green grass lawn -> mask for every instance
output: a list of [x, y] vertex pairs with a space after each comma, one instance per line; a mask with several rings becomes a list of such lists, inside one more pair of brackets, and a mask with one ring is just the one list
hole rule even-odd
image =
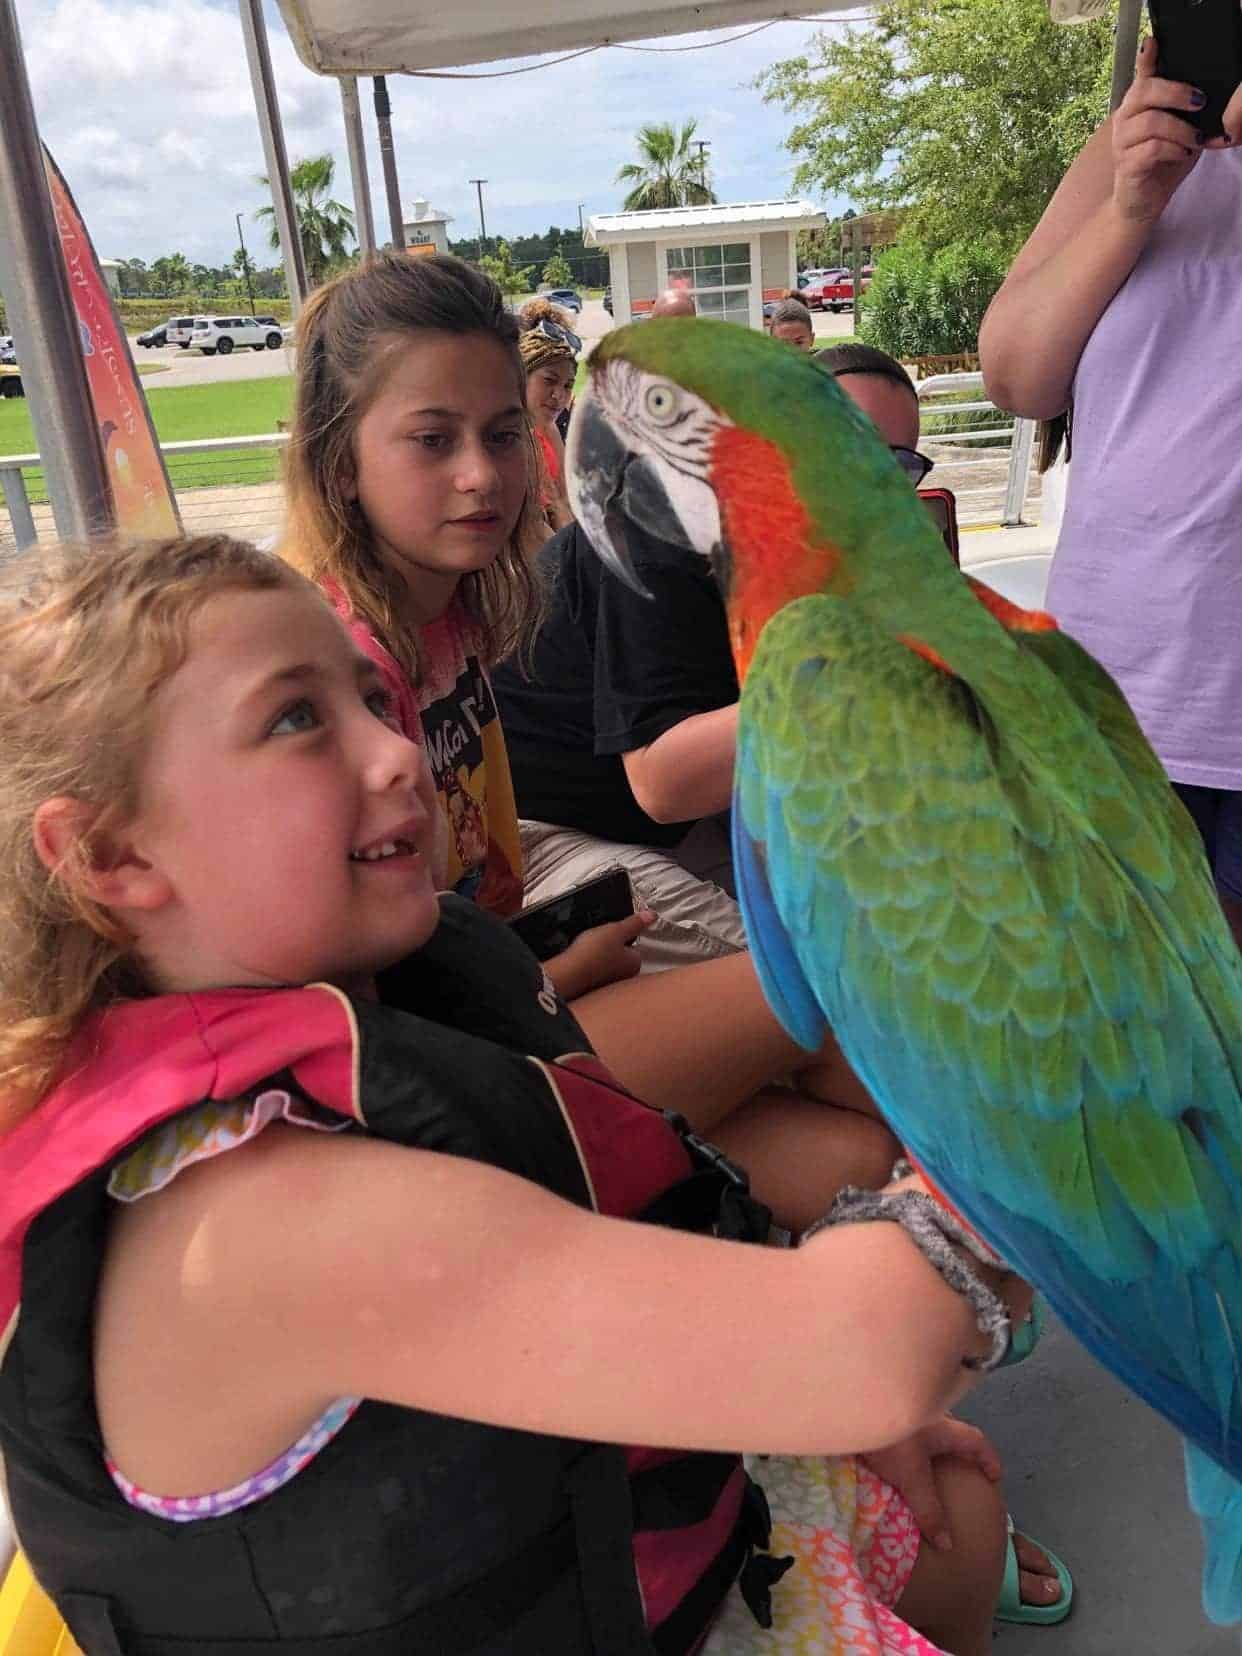
[[[292, 377], [275, 377], [199, 386], [148, 389], [146, 394], [157, 432], [163, 443], [276, 432], [278, 420], [289, 419], [292, 400]], [[222, 450], [209, 455], [165, 456], [175, 489], [272, 481], [279, 475], [280, 453], [279, 449], [243, 450]], [[37, 447], [25, 398], [0, 399], [0, 455], [33, 452]], [[24, 473], [29, 497], [33, 503], [47, 499], [41, 468]]]

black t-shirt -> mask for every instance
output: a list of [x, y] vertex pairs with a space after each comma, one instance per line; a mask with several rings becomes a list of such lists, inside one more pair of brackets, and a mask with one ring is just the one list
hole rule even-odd
[[494, 672], [493, 680], [510, 760], [519, 815], [626, 843], [671, 846], [683, 838], [691, 824], [657, 824], [637, 806], [619, 756], [647, 745], [688, 717], [731, 705], [739, 698], [723, 599], [705, 558], [657, 540], [627, 524], [627, 545], [636, 571], [655, 601], [638, 596], [604, 568], [576, 523], [554, 535], [538, 556], [549, 591], [549, 611], [535, 643], [529, 670], [510, 660]]

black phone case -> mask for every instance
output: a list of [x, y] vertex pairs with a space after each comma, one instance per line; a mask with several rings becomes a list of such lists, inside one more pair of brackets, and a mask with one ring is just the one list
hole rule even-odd
[[1206, 139], [1223, 134], [1222, 117], [1227, 104], [1242, 81], [1242, 7], [1237, 0], [1149, 0], [1149, 9], [1159, 57], [1159, 75], [1200, 88], [1208, 100], [1201, 112], [1175, 111], [1178, 116], [1194, 124]]
[[509, 920], [510, 927], [542, 962], [560, 953], [582, 933], [595, 927], [624, 919], [634, 912], [634, 902], [628, 874], [623, 870], [612, 870], [570, 891], [524, 910]]

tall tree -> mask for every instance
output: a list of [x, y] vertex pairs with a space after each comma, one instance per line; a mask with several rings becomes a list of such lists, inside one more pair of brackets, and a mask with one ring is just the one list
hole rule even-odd
[[151, 286], [161, 294], [171, 296], [183, 293], [191, 286], [191, 271], [189, 263], [182, 253], [178, 252], [154, 260], [150, 268]]
[[120, 268], [118, 275], [120, 292], [123, 297], [137, 297], [146, 293], [150, 285], [149, 274], [145, 261], [139, 258], [119, 260]]
[[692, 146], [698, 122], [691, 118], [679, 129], [672, 123], [649, 123], [640, 128], [636, 138], [640, 159], [622, 166], [616, 174], [616, 182], [630, 186], [624, 201], [624, 210], [631, 211], [709, 204], [716, 201], [703, 151]]
[[[299, 160], [291, 169], [291, 184], [307, 276], [312, 285], [322, 282], [336, 267], [345, 263], [349, 254], [348, 242], [355, 235], [352, 209], [331, 198], [335, 164], [330, 153]], [[255, 218], [269, 223], [269, 247], [279, 251], [280, 244], [274, 205], [257, 209]], [[267, 175], [259, 175], [257, 182], [270, 188]]]
[[1102, 21], [1069, 28], [1051, 22], [1047, 0], [879, 0], [866, 26], [842, 32], [820, 31], [807, 54], [775, 64], [759, 81], [765, 95], [799, 117], [785, 143], [800, 160], [795, 176], [797, 186], [850, 197], [861, 209], [909, 208], [902, 232], [934, 248], [966, 236], [984, 235], [1011, 251], [1026, 237], [1078, 149], [1107, 110], [1112, 40], [1112, 22]]

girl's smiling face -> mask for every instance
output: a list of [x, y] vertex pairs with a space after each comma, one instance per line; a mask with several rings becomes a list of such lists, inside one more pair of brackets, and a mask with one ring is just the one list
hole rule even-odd
[[445, 611], [462, 576], [489, 568], [512, 538], [531, 482], [530, 436], [513, 358], [498, 340], [484, 333], [453, 334], [424, 329], [416, 337], [395, 339], [389, 347], [390, 361], [379, 391], [359, 420], [355, 436], [352, 492], [386, 563], [405, 580], [416, 621], [432, 620]]
[[531, 412], [541, 424], [552, 425], [570, 402], [576, 375], [576, 364], [571, 358], [556, 358], [529, 372], [527, 379], [527, 394]]
[[158, 693], [154, 733], [142, 775], [139, 813], [123, 837], [142, 867], [150, 869], [161, 899], [123, 916], [138, 934], [138, 949], [159, 989], [180, 990], [226, 985], [300, 984], [320, 980], [354, 988], [428, 939], [438, 919], [437, 899], [429, 870], [437, 819], [430, 774], [422, 751], [395, 729], [379, 670], [355, 648], [336, 615], [312, 588], [230, 592], [208, 602], [191, 626], [189, 657]]

